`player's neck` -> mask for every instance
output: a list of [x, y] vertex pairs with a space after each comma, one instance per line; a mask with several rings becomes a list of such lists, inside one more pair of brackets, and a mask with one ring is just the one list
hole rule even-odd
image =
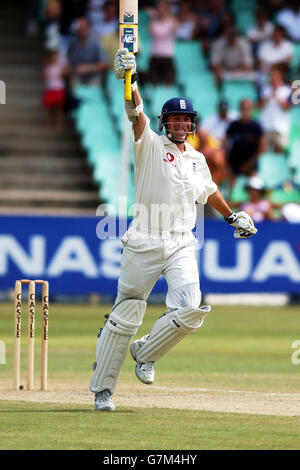
[[179, 142], [175, 139], [172, 138], [170, 133], [168, 136], [167, 134], [168, 139], [174, 144], [175, 144], [182, 153], [186, 150], [185, 141], [181, 142]]
[[178, 148], [181, 153], [185, 152], [186, 149], [185, 142], [181, 143], [176, 143], [176, 144]]

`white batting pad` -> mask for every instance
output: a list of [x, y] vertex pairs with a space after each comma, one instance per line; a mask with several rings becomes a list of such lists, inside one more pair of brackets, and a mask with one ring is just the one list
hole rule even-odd
[[167, 312], [157, 320], [152, 329], [149, 337], [136, 354], [136, 361], [144, 363], [158, 360], [173, 347], [187, 335], [192, 333], [201, 327], [206, 316], [212, 308], [209, 306], [204, 306], [198, 309], [184, 308], [180, 308], [173, 310]]
[[130, 340], [136, 333], [142, 322], [146, 307], [146, 302], [141, 300], [130, 299], [123, 301], [114, 308], [109, 317], [99, 337], [96, 348], [96, 366], [90, 382], [90, 391], [94, 393], [107, 389], [113, 393], [116, 387], [121, 368], [124, 361]]

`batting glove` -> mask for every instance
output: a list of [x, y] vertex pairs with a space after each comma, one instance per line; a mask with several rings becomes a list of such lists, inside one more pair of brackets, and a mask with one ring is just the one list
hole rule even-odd
[[244, 211], [241, 211], [237, 213], [233, 212], [228, 216], [223, 219], [235, 228], [234, 235], [235, 238], [247, 238], [251, 237], [257, 233], [257, 229], [255, 228], [254, 223], [251, 217]]
[[129, 53], [127, 48], [123, 48], [125, 49], [119, 49], [116, 54], [115, 56], [114, 63], [114, 71], [115, 75], [118, 80], [123, 79], [124, 79], [125, 75], [125, 71], [130, 70], [131, 70], [133, 76], [135, 74], [136, 70], [136, 60], [134, 54], [130, 53]]

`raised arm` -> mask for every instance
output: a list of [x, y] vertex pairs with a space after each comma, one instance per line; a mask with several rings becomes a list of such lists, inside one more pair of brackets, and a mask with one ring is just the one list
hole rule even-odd
[[135, 141], [138, 141], [142, 134], [145, 127], [147, 121], [147, 117], [143, 111], [143, 103], [137, 85], [136, 61], [134, 55], [129, 53], [127, 49], [119, 49], [116, 54], [114, 64], [114, 72], [117, 79], [124, 79], [126, 70], [131, 70], [132, 74], [132, 99], [129, 101], [125, 101], [125, 109], [129, 120], [132, 122], [133, 126], [134, 137]]

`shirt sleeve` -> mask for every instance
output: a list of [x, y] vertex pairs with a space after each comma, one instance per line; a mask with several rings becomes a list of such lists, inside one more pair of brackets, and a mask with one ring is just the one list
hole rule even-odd
[[202, 158], [201, 159], [201, 165], [200, 188], [200, 193], [197, 199], [197, 203], [202, 204], [206, 204], [209, 197], [211, 195], [217, 191], [217, 186], [212, 179], [212, 177], [204, 155], [201, 154]]
[[134, 137], [133, 140], [133, 145], [134, 155], [135, 161], [142, 159], [147, 154], [150, 152], [153, 145], [154, 139], [155, 134], [150, 127], [150, 121], [148, 117], [144, 129], [138, 141], [134, 141]]

